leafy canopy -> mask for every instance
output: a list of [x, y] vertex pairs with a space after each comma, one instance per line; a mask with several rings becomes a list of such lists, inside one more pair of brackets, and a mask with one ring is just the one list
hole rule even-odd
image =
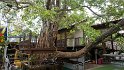
[[[82, 22], [81, 24], [76, 27], [78, 27], [84, 30], [86, 35], [93, 40], [99, 35], [101, 34], [100, 31], [97, 31], [90, 27], [94, 23], [99, 23], [112, 20], [119, 19], [123, 17], [124, 17], [124, 0], [59, 0], [60, 6], [61, 7], [52, 6], [51, 10], [46, 9], [46, 6], [47, 0], [31, 0], [31, 1], [33, 4], [26, 8], [23, 8], [20, 10], [24, 12], [23, 15], [21, 15], [20, 23], [19, 22], [19, 21], [15, 21], [16, 19], [12, 19], [10, 23], [10, 25], [14, 25], [16, 29], [16, 27], [20, 27], [20, 26], [13, 24], [16, 23], [22, 24], [20, 25], [25, 26], [23, 25], [27, 26], [25, 28], [20, 30], [19, 33], [24, 30], [27, 31], [31, 30], [36, 33], [39, 33], [40, 29], [43, 25], [44, 23], [42, 22], [47, 21], [56, 22], [61, 28], [65, 27], [69, 27], [69, 25], [76, 23], [77, 23], [82, 20], [87, 19], [87, 21], [86, 22]], [[12, 11], [13, 13], [14, 14], [7, 12], [8, 14], [13, 15], [13, 17], [17, 18], [17, 14], [14, 13], [16, 11]], [[22, 0], [22, 2], [30, 2], [30, 1]], [[13, 5], [14, 1], [13, 3], [10, 2], [9, 4]], [[18, 33], [13, 32], [16, 34]], [[91, 15], [89, 14], [90, 12], [91, 14]], [[17, 10], [16, 13], [18, 12]], [[5, 13], [6, 13], [6, 12], [2, 12]], [[51, 0], [53, 1], [55, 0]], [[2, 2], [1, 4], [3, 4]], [[14, 20], [15, 22], [13, 22]], [[96, 22], [97, 21], [99, 22]]]

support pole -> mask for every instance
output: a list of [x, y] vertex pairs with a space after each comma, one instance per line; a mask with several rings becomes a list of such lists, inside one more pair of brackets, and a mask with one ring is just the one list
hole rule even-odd
[[113, 40], [113, 36], [111, 34], [111, 41], [112, 51], [114, 55], [114, 49]]

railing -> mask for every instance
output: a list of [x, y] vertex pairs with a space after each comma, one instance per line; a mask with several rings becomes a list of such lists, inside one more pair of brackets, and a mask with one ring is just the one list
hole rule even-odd
[[[83, 45], [83, 37], [80, 37], [76, 38], [69, 38], [58, 40], [56, 42], [55, 46], [60, 47], [70, 47], [79, 46]], [[23, 45], [19, 45], [22, 46], [24, 48], [33, 48], [35, 47], [31, 47], [34, 46], [37, 44], [33, 41], [32, 42], [34, 43], [30, 44], [29, 40], [26, 41], [25, 41], [21, 44]], [[40, 47], [39, 46], [39, 48], [40, 48]]]
[[65, 39], [61, 39], [63, 40], [57, 40], [57, 44], [56, 42], [57, 47], [62, 47], [66, 46], [66, 42]]
[[58, 40], [57, 41], [56, 43], [57, 47], [68, 47], [79, 46], [83, 45], [83, 38], [81, 37], [77, 37], [79, 38], [70, 38]]

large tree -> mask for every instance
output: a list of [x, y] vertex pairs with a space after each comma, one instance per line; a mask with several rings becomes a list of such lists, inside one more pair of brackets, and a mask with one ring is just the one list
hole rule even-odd
[[[42, 21], [46, 21], [46, 22], [42, 24], [48, 24], [48, 26], [45, 26], [49, 29], [44, 29], [45, 31], [48, 30], [48, 32], [44, 33], [48, 35], [47, 37], [45, 36], [48, 39], [50, 39], [48, 42], [46, 39], [39, 42], [47, 43], [47, 47], [54, 47], [54, 42], [50, 43], [52, 39], [53, 42], [56, 38], [55, 39], [54, 37], [56, 37], [56, 33], [53, 33], [59, 28], [58, 26], [68, 27], [68, 25], [75, 23], [78, 23], [83, 20], [87, 19], [87, 21], [80, 23], [83, 23], [82, 27], [83, 26], [89, 25], [85, 28], [83, 28], [87, 34], [90, 33], [91, 38], [95, 36], [92, 35], [94, 35], [92, 31], [91, 33], [90, 27], [87, 27], [91, 25], [90, 23], [93, 23], [94, 19], [100, 21], [102, 20], [105, 21], [118, 19], [123, 17], [123, 11], [122, 13], [123, 4], [119, 4], [119, 5], [117, 4], [121, 2], [120, 1], [102, 0], [96, 0], [93, 2], [89, 0], [60, 0], [47, 0], [47, 1], [40, 2], [42, 1], [36, 2], [38, 3], [37, 6], [27, 9], [28, 10], [32, 11], [31, 13], [35, 13], [31, 15], [28, 15], [29, 18], [33, 15], [35, 14], [35, 15], [32, 19], [36, 18], [37, 17], [36, 14], [37, 14], [41, 14], [37, 16], [40, 16], [42, 19]], [[94, 47], [103, 41], [104, 39], [120, 30], [120, 27], [123, 26], [124, 19], [117, 24], [117, 25], [112, 27], [106, 32], [97, 37], [96, 39], [84, 48], [76, 52], [65, 52], [57, 51], [55, 55], [57, 57], [70, 58], [74, 58], [79, 57], [84, 54], [93, 47]], [[93, 14], [91, 18], [89, 15], [85, 12], [87, 12], [86, 9], [90, 10]], [[57, 26], [57, 27], [52, 29], [48, 27], [50, 25], [57, 25]], [[98, 10], [98, 12], [94, 12], [94, 8]], [[50, 34], [51, 36], [52, 34], [53, 38], [50, 38], [49, 37]], [[43, 38], [44, 38], [44, 36], [40, 37]], [[90, 30], [86, 30], [87, 28]], [[44, 45], [41, 46], [45, 47]], [[30, 12], [28, 11], [28, 12], [26, 11], [28, 13]], [[116, 2], [118, 3], [113, 3]]]
[[[43, 25], [42, 24], [41, 31], [41, 35], [40, 35], [41, 40], [39, 40], [39, 43], [42, 44], [43, 47], [53, 47], [55, 46], [54, 41], [55, 41], [58, 28], [63, 27], [67, 27], [72, 24], [77, 23], [82, 23], [82, 25], [80, 25], [85, 32], [87, 36], [94, 40], [89, 45], [82, 49], [76, 52], [62, 52], [58, 51], [54, 53], [56, 53], [55, 56], [59, 57], [70, 58], [75, 57], [79, 57], [85, 53], [87, 51], [104, 40], [106, 38], [114, 33], [115, 33], [121, 29], [119, 28], [124, 26], [123, 25], [124, 20], [120, 21], [117, 25], [113, 26], [106, 32], [102, 34], [96, 38], [95, 39], [97, 33], [98, 36], [99, 32], [96, 33], [96, 32], [90, 28], [90, 25], [96, 21], [103, 22], [122, 18], [124, 15], [124, 1], [122, 0], [35, 0], [33, 3], [33, 5], [31, 5], [25, 9], [25, 13], [23, 16], [23, 21], [28, 24], [30, 23], [30, 25], [32, 24], [32, 20], [37, 19], [38, 17], [40, 18]], [[88, 13], [88, 9], [92, 14], [93, 15], [89, 15]], [[87, 21], [83, 22], [80, 21], [86, 20], [87, 18]], [[18, 4], [17, 7], [18, 9]], [[53, 37], [50, 37], [51, 36]]]

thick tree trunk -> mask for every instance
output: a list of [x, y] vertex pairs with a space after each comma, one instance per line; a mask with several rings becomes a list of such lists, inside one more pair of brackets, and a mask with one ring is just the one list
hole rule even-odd
[[121, 20], [121, 21], [117, 23], [117, 25], [112, 27], [107, 31], [100, 36], [96, 38], [96, 40], [87, 46], [80, 50], [75, 52], [63, 52], [59, 51], [55, 52], [58, 54], [55, 56], [59, 57], [66, 58], [77, 58], [83, 56], [86, 52], [100, 43], [106, 38], [109, 36], [110, 36], [115, 33], [119, 31], [121, 28], [122, 27], [124, 27], [124, 19]]

